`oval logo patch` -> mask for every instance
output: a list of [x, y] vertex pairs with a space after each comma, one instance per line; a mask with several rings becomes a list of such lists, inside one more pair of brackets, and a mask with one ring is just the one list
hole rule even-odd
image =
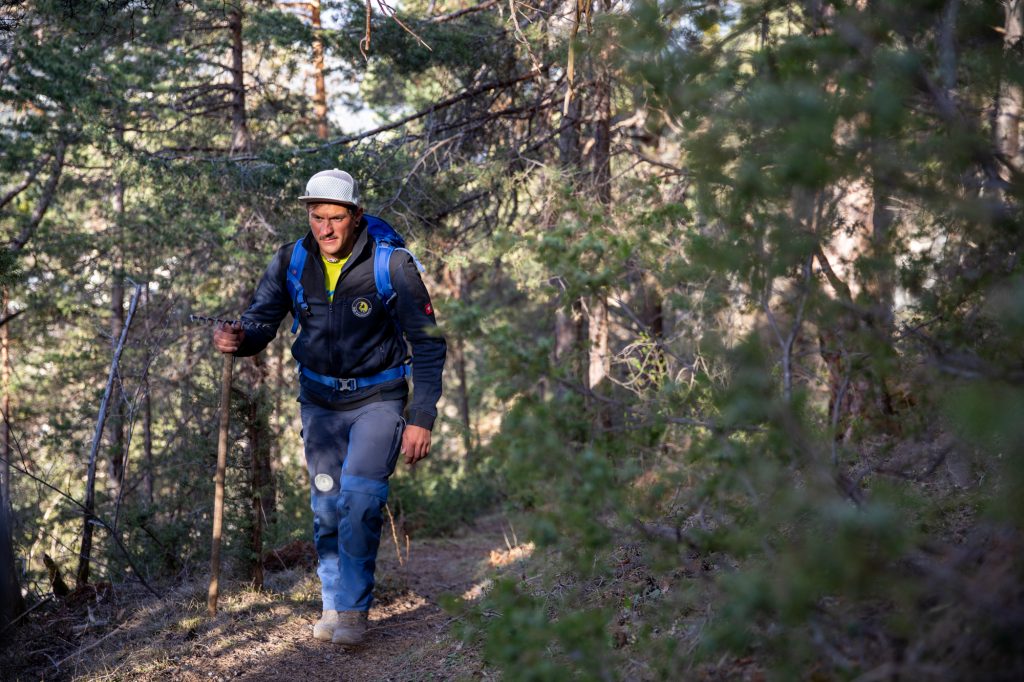
[[328, 492], [332, 489], [334, 484], [333, 479], [329, 474], [321, 473], [315, 476], [314, 483], [316, 489], [322, 492]]
[[366, 298], [359, 298], [352, 302], [352, 311], [357, 317], [364, 318], [368, 316], [372, 311], [372, 303]]

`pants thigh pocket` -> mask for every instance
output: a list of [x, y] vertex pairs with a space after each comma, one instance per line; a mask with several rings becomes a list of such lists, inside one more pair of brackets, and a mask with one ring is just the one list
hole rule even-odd
[[399, 415], [389, 453], [388, 464], [388, 476], [390, 476], [395, 470], [400, 449], [403, 435], [406, 424], [406, 420]]

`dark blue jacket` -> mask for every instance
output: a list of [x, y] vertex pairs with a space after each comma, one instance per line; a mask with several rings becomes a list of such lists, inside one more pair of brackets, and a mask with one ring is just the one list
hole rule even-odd
[[[338, 378], [368, 377], [408, 361], [411, 347], [414, 395], [409, 408], [408, 423], [431, 429], [437, 414], [436, 405], [441, 393], [446, 344], [438, 332], [430, 298], [412, 258], [406, 252], [396, 252], [390, 260], [391, 281], [397, 295], [393, 303], [405, 340], [401, 337], [377, 292], [373, 271], [374, 241], [368, 237], [364, 218], [360, 234], [338, 280], [332, 303], [328, 303], [324, 268], [317, 243], [311, 232], [302, 241], [309, 254], [301, 279], [310, 311], [302, 316], [300, 330], [292, 346], [292, 355], [300, 364], [320, 374]], [[246, 328], [244, 340], [235, 355], [242, 358], [260, 353], [274, 338], [280, 322], [293, 310], [285, 275], [295, 243], [288, 243], [276, 251], [242, 320], [272, 325], [267, 328]], [[404, 378], [352, 391], [336, 391], [300, 374], [301, 399], [336, 409], [351, 409], [372, 401], [406, 397], [408, 389]]]

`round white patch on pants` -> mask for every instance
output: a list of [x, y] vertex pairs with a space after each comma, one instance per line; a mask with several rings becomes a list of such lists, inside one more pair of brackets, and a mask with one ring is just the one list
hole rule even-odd
[[317, 490], [324, 492], [330, 491], [333, 487], [334, 482], [331, 476], [324, 473], [315, 475], [314, 484]]

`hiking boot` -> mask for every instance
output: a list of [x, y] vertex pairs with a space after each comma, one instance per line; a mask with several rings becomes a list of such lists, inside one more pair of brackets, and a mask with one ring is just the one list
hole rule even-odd
[[332, 640], [333, 644], [354, 645], [359, 644], [362, 640], [367, 629], [368, 613], [365, 611], [342, 611], [338, 613], [337, 625], [334, 630]]
[[313, 627], [313, 635], [315, 639], [323, 641], [331, 641], [335, 629], [339, 620], [337, 610], [324, 610], [321, 617]]

